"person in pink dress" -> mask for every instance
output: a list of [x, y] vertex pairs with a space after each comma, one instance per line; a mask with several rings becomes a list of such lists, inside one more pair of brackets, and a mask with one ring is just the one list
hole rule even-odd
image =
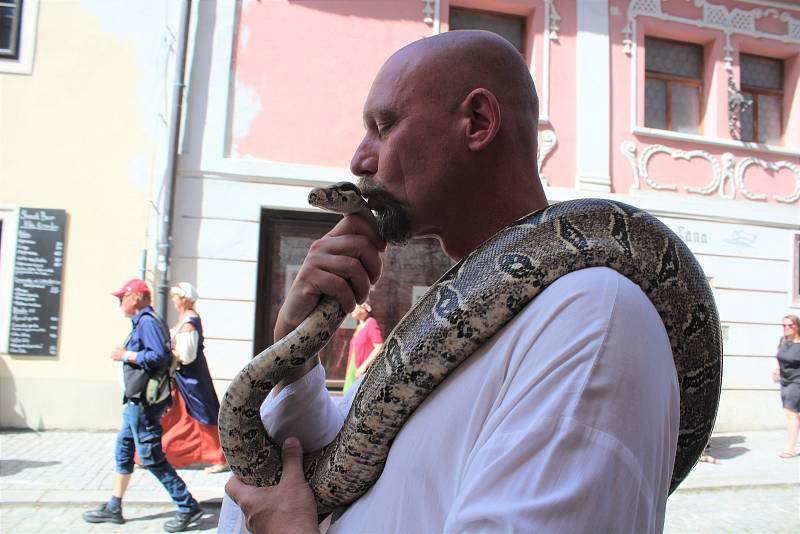
[[371, 314], [372, 308], [367, 302], [356, 306], [351, 315], [359, 322], [349, 344], [345, 380], [343, 386], [343, 393], [347, 392], [355, 380], [363, 375], [379, 352], [383, 342], [383, 336], [377, 321]]

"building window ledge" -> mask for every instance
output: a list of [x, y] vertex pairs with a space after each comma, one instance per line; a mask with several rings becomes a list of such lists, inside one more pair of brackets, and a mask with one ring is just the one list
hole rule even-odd
[[756, 152], [763, 154], [786, 155], [796, 157], [800, 156], [800, 150], [792, 148], [726, 139], [659, 129], [643, 127], [634, 127], [632, 133], [636, 135], [676, 141], [689, 142], [705, 145], [725, 147]]

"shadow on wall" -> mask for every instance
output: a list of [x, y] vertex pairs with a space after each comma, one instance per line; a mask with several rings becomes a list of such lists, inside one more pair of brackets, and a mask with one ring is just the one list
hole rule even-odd
[[736, 435], [724, 436], [711, 437], [709, 441], [709, 447], [706, 452], [719, 460], [726, 460], [737, 457], [751, 450], [747, 447], [737, 445], [742, 444], [746, 441], [746, 436]]
[[5, 361], [0, 358], [0, 429], [6, 428], [13, 429], [44, 430], [44, 423], [40, 416], [36, 428], [30, 426], [24, 407], [17, 399], [15, 382], [11, 373]]

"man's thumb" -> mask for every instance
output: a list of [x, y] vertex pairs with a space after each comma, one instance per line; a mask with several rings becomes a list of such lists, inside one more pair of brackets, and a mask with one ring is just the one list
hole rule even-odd
[[298, 439], [294, 437], [289, 437], [284, 442], [282, 448], [282, 453], [283, 475], [280, 481], [296, 479], [304, 480], [302, 464], [302, 448]]

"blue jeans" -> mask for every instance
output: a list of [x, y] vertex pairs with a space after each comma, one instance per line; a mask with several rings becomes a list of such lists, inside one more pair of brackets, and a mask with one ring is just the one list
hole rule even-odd
[[158, 404], [144, 407], [133, 402], [127, 402], [123, 412], [123, 423], [117, 438], [115, 452], [116, 472], [123, 475], [132, 473], [134, 466], [134, 452], [138, 451], [140, 461], [162, 484], [178, 507], [179, 512], [188, 512], [197, 509], [199, 505], [189, 492], [185, 483], [168, 462], [162, 449], [161, 438], [164, 431], [159, 421], [171, 402], [169, 398]]

